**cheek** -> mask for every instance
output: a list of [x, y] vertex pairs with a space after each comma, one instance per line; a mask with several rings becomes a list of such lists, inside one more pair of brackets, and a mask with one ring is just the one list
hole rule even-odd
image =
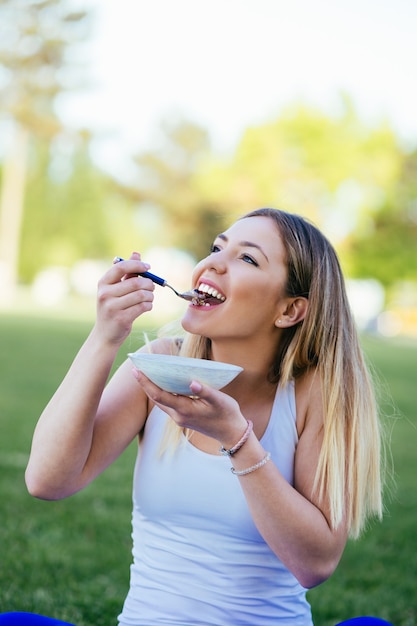
[[242, 301], [252, 306], [256, 303], [256, 306], [263, 305], [266, 301], [270, 300], [272, 295], [276, 289], [272, 287], [270, 278], [259, 272], [260, 273], [251, 272], [250, 274], [247, 272], [241, 272], [241, 274], [236, 276], [231, 287], [233, 297], [237, 300]]

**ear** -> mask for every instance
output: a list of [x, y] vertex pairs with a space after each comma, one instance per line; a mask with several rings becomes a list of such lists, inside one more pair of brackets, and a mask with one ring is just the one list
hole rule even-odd
[[275, 322], [275, 326], [279, 328], [287, 328], [295, 325], [300, 322], [305, 318], [308, 308], [309, 302], [307, 298], [303, 297], [297, 297], [290, 300], [287, 305], [284, 311], [278, 317]]

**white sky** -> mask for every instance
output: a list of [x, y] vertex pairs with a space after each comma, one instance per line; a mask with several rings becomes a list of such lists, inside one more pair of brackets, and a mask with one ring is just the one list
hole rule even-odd
[[126, 155], [143, 150], [148, 146], [161, 119], [176, 112], [210, 130], [216, 150], [228, 149], [236, 143], [245, 127], [276, 118], [284, 107], [299, 99], [317, 105], [329, 114], [337, 110], [338, 94], [342, 89], [351, 96], [361, 116], [372, 124], [387, 116], [401, 137], [414, 147], [417, 143], [417, 0], [88, 0], [87, 6], [95, 7], [96, 19], [91, 45], [87, 46], [85, 64], [92, 81], [89, 93], [69, 96], [61, 103], [60, 112], [66, 120], [87, 126], [103, 133], [103, 140], [97, 145], [96, 158], [101, 164], [120, 171]]

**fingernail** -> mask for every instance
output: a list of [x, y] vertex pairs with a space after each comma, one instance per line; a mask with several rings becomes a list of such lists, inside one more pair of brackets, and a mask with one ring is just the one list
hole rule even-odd
[[202, 384], [197, 381], [192, 381], [190, 385], [190, 389], [195, 393], [197, 393], [201, 392], [202, 388]]

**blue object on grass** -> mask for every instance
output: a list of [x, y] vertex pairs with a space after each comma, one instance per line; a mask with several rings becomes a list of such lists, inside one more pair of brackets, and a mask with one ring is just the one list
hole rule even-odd
[[0, 625], [3, 626], [54, 626], [74, 626], [73, 624], [52, 618], [26, 612], [9, 612], [0, 614]]
[[335, 626], [395, 626], [390, 622], [388, 622], [380, 618], [369, 616], [364, 616], [362, 617], [358, 617], [352, 618], [342, 622], [340, 622]]

